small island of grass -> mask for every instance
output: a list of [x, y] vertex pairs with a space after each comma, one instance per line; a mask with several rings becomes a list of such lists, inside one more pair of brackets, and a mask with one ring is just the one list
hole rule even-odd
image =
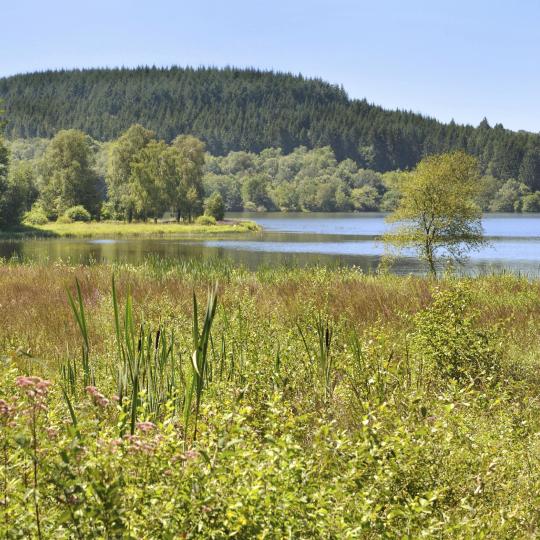
[[154, 237], [173, 236], [206, 235], [257, 232], [262, 229], [254, 221], [232, 220], [223, 220], [215, 224], [172, 222], [134, 222], [130, 223], [117, 221], [83, 222], [74, 222], [70, 223], [52, 222], [41, 225], [24, 226], [0, 232], [1, 236], [5, 238], [36, 237], [104, 238], [125, 237]]

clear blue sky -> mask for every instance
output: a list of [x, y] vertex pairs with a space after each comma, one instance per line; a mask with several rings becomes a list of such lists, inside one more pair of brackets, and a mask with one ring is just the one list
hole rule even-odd
[[0, 6], [2, 25], [0, 33], [0, 76], [48, 68], [105, 66], [168, 65], [255, 66], [319, 77], [344, 86], [351, 97], [364, 98], [388, 108], [410, 109], [447, 121], [453, 118], [458, 122], [477, 125], [485, 115], [492, 125], [499, 121], [509, 128], [540, 132], [540, 0], [313, 0], [54, 0], [2, 0]]

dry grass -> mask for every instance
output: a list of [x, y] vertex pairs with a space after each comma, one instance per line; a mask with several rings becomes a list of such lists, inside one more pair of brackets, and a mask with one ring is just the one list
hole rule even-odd
[[[409, 316], [429, 304], [434, 286], [445, 287], [445, 282], [434, 284], [431, 280], [419, 277], [365, 276], [351, 271], [305, 270], [279, 270], [263, 273], [236, 271], [220, 276], [220, 271], [209, 273], [207, 280], [202, 273], [179, 267], [156, 268], [151, 266], [112, 266], [108, 265], [80, 266], [57, 264], [0, 265], [0, 340], [6, 349], [31, 349], [36, 356], [52, 359], [66, 356], [65, 346], [78, 347], [79, 335], [68, 306], [66, 289], [74, 290], [75, 279], [79, 280], [90, 320], [90, 328], [95, 348], [106, 347], [113, 332], [111, 316], [111, 279], [114, 271], [121, 300], [130, 289], [138, 310], [149, 322], [191, 317], [193, 289], [203, 296], [209, 285], [216, 277], [220, 284], [220, 302], [225, 312], [233, 312], [243, 305], [250, 316], [260, 320], [271, 319], [286, 329], [308, 313], [323, 312], [338, 320], [345, 320], [347, 327], [361, 332], [375, 323], [400, 329]], [[475, 307], [479, 309], [482, 323], [503, 325], [514, 343], [526, 346], [532, 342], [534, 330], [540, 326], [540, 282], [506, 276], [474, 278]]]

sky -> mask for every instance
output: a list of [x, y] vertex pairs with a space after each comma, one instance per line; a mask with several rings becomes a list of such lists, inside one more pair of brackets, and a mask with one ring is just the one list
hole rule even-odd
[[154, 65], [259, 67], [317, 77], [343, 86], [351, 98], [362, 98], [386, 108], [412, 110], [441, 120], [476, 125], [486, 116], [492, 126], [498, 122], [511, 129], [540, 132], [540, 0], [314, 0], [73, 0], [0, 0], [0, 51], [0, 76], [39, 70], [59, 68]]

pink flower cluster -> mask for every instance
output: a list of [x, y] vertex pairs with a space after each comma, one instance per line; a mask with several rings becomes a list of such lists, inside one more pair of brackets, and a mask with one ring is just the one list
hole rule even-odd
[[5, 417], [3, 418], [8, 418], [11, 416], [13, 409], [5, 400], [1, 399], [0, 400], [0, 416]]
[[16, 378], [16, 385], [25, 391], [26, 395], [33, 401], [36, 408], [46, 410], [46, 407], [44, 403], [48, 394], [49, 388], [52, 384], [52, 382], [36, 376], [20, 376]]
[[144, 433], [151, 431], [156, 428], [155, 424], [149, 421], [146, 421], [142, 422], [137, 422], [136, 425], [137, 429], [138, 429]]
[[135, 453], [141, 452], [143, 453], [150, 454], [154, 453], [157, 447], [161, 437], [157, 436], [152, 439], [144, 438], [140, 436], [136, 435], [128, 435], [124, 438], [129, 444], [128, 451]]
[[147, 435], [152, 431], [156, 429], [156, 425], [152, 422], [148, 421], [136, 422], [136, 428], [143, 434], [139, 435], [128, 435], [123, 438], [129, 445], [127, 450], [133, 453], [143, 452], [141, 453], [151, 454], [155, 452], [162, 438], [160, 434], [154, 435], [152, 438]]
[[109, 399], [108, 399], [94, 386], [87, 386], [85, 389], [88, 394], [93, 398], [95, 404], [96, 404], [101, 407], [106, 407], [109, 403]]

